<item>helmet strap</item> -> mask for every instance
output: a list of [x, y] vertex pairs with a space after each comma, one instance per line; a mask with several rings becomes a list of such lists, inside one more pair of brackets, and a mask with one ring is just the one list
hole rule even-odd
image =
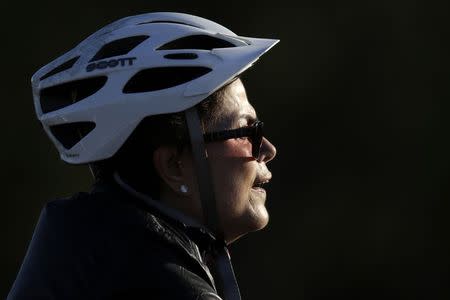
[[214, 234], [217, 240], [224, 240], [223, 232], [220, 229], [213, 184], [211, 179], [209, 165], [207, 159], [207, 155], [203, 135], [203, 128], [200, 121], [196, 107], [195, 106], [185, 111], [186, 120], [189, 132], [195, 169], [197, 174], [197, 183], [203, 212], [203, 216], [206, 227]]

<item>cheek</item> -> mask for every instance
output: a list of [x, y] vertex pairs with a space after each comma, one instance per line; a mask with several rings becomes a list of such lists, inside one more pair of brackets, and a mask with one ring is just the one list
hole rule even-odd
[[223, 142], [216, 145], [211, 144], [211, 149], [207, 148], [211, 161], [211, 167], [213, 172], [215, 188], [218, 196], [222, 198], [221, 202], [238, 209], [246, 204], [248, 201], [249, 194], [255, 178], [256, 170], [254, 160], [251, 154], [251, 143], [245, 139], [236, 139]]
[[231, 139], [226, 141], [221, 144], [215, 145], [220, 147], [214, 152], [218, 153], [221, 157], [226, 158], [230, 158], [243, 159], [243, 160], [252, 158], [252, 146], [250, 142], [246, 139]]
[[209, 160], [211, 161], [211, 166], [214, 170], [215, 175], [222, 180], [233, 183], [233, 185], [239, 185], [239, 182], [249, 176], [252, 170], [251, 163], [254, 159], [251, 155], [252, 149], [251, 144], [248, 140], [242, 139], [233, 139], [220, 143], [212, 144], [207, 148]]

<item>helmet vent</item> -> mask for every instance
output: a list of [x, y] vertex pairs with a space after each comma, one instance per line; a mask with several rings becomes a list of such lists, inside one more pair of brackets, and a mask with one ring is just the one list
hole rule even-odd
[[160, 68], [154, 68], [143, 70], [134, 75], [126, 84], [123, 90], [124, 93], [136, 93], [156, 91], [173, 87], [189, 82], [202, 76], [212, 71], [212, 69], [205, 67], [162, 67]]
[[65, 62], [47, 73], [40, 78], [40, 80], [43, 80], [49, 77], [66, 70], [71, 68], [79, 58], [81, 56], [77, 56]]
[[169, 59], [186, 60], [190, 60], [199, 58], [198, 57], [198, 55], [194, 53], [174, 53], [170, 54], [166, 54], [164, 57], [164, 58]]
[[100, 76], [86, 79], [78, 80], [46, 88], [41, 91], [40, 98], [41, 109], [43, 113], [46, 113], [60, 109], [82, 100], [94, 94], [104, 86], [107, 80], [107, 76]]
[[189, 24], [181, 22], [173, 21], [168, 21], [160, 20], [158, 21], [151, 21], [138, 23], [137, 25], [142, 25], [156, 23], [163, 23], [174, 24], [178, 24], [182, 25], [189, 26], [197, 28], [201, 28], [201, 27], [191, 24]]
[[104, 45], [96, 54], [90, 61], [90, 62], [111, 57], [117, 56], [124, 55], [128, 53], [144, 41], [150, 37], [146, 35], [136, 36], [128, 37], [116, 40]]
[[211, 50], [217, 48], [226, 48], [235, 47], [237, 46], [228, 41], [207, 35], [193, 35], [174, 40], [161, 46], [156, 50], [165, 50], [188, 49]]
[[50, 126], [50, 131], [54, 136], [66, 149], [70, 149], [94, 129], [96, 125], [94, 122], [77, 122], [73, 123], [63, 124]]

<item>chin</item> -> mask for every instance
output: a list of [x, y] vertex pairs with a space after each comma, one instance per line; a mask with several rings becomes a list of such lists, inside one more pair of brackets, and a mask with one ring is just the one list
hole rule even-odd
[[260, 198], [254, 199], [250, 198], [249, 203], [250, 204], [249, 211], [249, 227], [250, 227], [248, 231], [256, 231], [262, 229], [268, 224], [269, 220], [269, 215], [267, 209], [265, 205], [265, 196], [262, 202]]
[[239, 222], [235, 222], [234, 225], [239, 224], [239, 227], [234, 226], [233, 230], [226, 233], [226, 239], [227, 245], [235, 241], [241, 237], [251, 232], [254, 232], [263, 229], [268, 224], [269, 220], [269, 216], [266, 208], [263, 206], [256, 209], [252, 208], [248, 215], [242, 218]]
[[267, 225], [269, 221], [269, 216], [267, 211], [265, 207], [259, 209], [252, 225], [253, 229], [249, 231], [257, 231], [262, 229], [267, 226]]

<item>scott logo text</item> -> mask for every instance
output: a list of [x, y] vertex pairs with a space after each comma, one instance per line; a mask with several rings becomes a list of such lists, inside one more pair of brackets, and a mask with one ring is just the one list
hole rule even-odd
[[121, 66], [131, 66], [133, 65], [133, 61], [137, 59], [136, 57], [126, 57], [128, 58], [123, 58], [107, 60], [100, 61], [91, 63], [86, 67], [86, 71], [89, 72], [99, 69], [114, 68], [120, 65]]

